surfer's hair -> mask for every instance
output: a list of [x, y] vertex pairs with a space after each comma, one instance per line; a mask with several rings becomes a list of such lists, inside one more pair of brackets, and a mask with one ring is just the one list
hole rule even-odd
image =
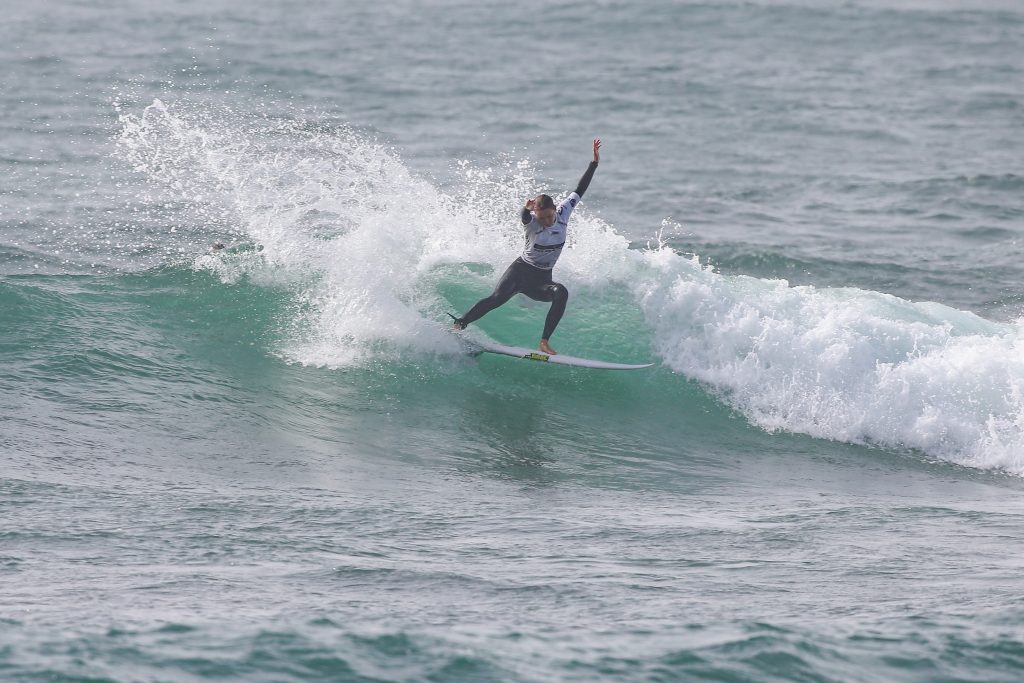
[[536, 209], [540, 210], [551, 209], [555, 208], [555, 204], [553, 198], [546, 194], [540, 194], [537, 199]]

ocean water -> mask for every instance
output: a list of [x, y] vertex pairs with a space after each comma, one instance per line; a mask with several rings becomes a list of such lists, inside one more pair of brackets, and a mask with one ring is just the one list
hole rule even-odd
[[[1021, 681], [1024, 671], [1024, 5], [1012, 0], [577, 1], [199, 2], [6, 0], [0, 32], [0, 681]], [[586, 168], [592, 137], [603, 138], [602, 160], [554, 274], [572, 294], [552, 345], [569, 354], [655, 365], [645, 372], [597, 372], [467, 354], [447, 321], [486, 294], [522, 246], [516, 215], [524, 199], [543, 190], [564, 197]], [[536, 345], [547, 306], [518, 298], [484, 318], [468, 333], [516, 345]]]

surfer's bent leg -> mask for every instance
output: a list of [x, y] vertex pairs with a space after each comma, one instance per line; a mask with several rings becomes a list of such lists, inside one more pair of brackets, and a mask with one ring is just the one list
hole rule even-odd
[[456, 326], [463, 329], [469, 324], [477, 320], [496, 308], [504, 304], [520, 291], [521, 281], [518, 264], [521, 262], [517, 259], [505, 271], [491, 295], [479, 301], [464, 315], [456, 321]]
[[544, 340], [549, 340], [564, 313], [568, 299], [568, 290], [560, 283], [551, 283], [544, 288], [549, 294], [551, 298], [549, 299], [552, 303], [546, 318], [543, 333], [541, 338]]
[[554, 282], [550, 279], [550, 271], [547, 271], [547, 281], [523, 290], [523, 294], [537, 301], [552, 302], [546, 317], [544, 329], [541, 339], [548, 340], [553, 333], [564, 313], [569, 296], [567, 288], [560, 283]]

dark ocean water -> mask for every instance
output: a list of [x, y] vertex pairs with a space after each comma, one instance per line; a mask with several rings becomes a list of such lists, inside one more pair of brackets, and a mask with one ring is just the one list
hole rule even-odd
[[[0, 3], [0, 551], [0, 679], [15, 681], [1019, 681], [1024, 673], [1024, 265], [1024, 9], [1017, 2], [531, 2], [123, 2]], [[586, 167], [592, 137], [603, 138], [602, 161], [555, 272], [572, 299], [552, 344], [568, 354], [655, 365], [643, 372], [596, 372], [467, 354], [444, 321], [485, 295], [522, 246], [516, 216], [524, 198], [545, 190], [564, 197]], [[546, 306], [515, 299], [471, 330], [506, 344], [535, 345]]]

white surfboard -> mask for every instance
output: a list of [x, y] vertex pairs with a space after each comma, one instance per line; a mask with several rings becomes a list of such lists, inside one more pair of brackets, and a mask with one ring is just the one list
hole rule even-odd
[[501, 345], [490, 341], [474, 339], [468, 343], [481, 352], [500, 354], [518, 358], [547, 363], [598, 369], [623, 370], [634, 370], [650, 367], [653, 363], [641, 364], [623, 364], [576, 357], [560, 354], [551, 355], [533, 349]]

